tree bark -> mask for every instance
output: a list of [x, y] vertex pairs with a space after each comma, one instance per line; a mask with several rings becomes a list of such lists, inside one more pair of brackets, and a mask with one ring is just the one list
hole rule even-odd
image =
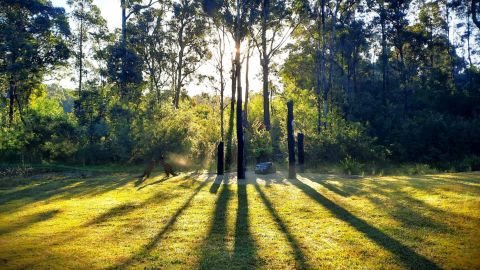
[[224, 142], [222, 141], [218, 144], [217, 155], [217, 175], [223, 175], [224, 173]]
[[84, 15], [84, 9], [83, 2], [81, 2], [81, 11], [82, 15], [80, 18], [80, 24], [79, 43], [79, 84], [78, 89], [79, 99], [82, 91], [83, 67], [83, 43], [84, 21], [83, 23]]
[[269, 11], [270, 1], [268, 0], [262, 0], [262, 13], [261, 36], [262, 54], [261, 59], [262, 73], [263, 85], [263, 108], [264, 113], [263, 117], [264, 123], [266, 130], [270, 131], [271, 127], [270, 118], [269, 90], [269, 58], [267, 50], [267, 43], [266, 36], [268, 19], [270, 10]]
[[241, 73], [240, 52], [240, 45], [241, 41], [240, 32], [240, 7], [239, 0], [237, 0], [237, 18], [235, 38], [235, 62], [236, 70], [235, 74], [237, 81], [237, 110], [236, 114], [237, 118], [236, 124], [237, 138], [238, 145], [237, 154], [237, 179], [245, 179], [244, 148], [243, 124], [242, 101]]
[[234, 126], [235, 109], [236, 95], [236, 72], [235, 61], [232, 61], [231, 87], [230, 113], [229, 114], [229, 127], [228, 129], [226, 139], [227, 137], [226, 155], [225, 160], [225, 167], [228, 171], [230, 169], [232, 161], [232, 151], [233, 130]]
[[298, 160], [299, 168], [301, 173], [304, 173], [304, 165], [305, 161], [304, 154], [304, 134], [302, 133], [298, 133], [297, 138], [298, 150]]
[[125, 81], [126, 73], [126, 58], [127, 54], [126, 49], [126, 23], [127, 19], [126, 12], [126, 7], [125, 0], [121, 0], [122, 12], [122, 37], [121, 46], [123, 58], [122, 61], [122, 76], [120, 84], [120, 99], [125, 102], [126, 92], [126, 79]]

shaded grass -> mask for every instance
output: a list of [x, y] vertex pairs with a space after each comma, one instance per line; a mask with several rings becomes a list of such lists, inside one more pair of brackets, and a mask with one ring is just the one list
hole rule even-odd
[[301, 174], [296, 181], [271, 180], [266, 183], [251, 181], [246, 184], [237, 184], [234, 179], [211, 175], [185, 174], [165, 180], [161, 173], [136, 185], [136, 175], [123, 173], [93, 176], [84, 178], [60, 173], [42, 175], [24, 179], [17, 185], [0, 190], [0, 269], [47, 268], [126, 269], [292, 269], [480, 269], [480, 173], [440, 174], [410, 177], [403, 176], [364, 178], [347, 178], [314, 174]]

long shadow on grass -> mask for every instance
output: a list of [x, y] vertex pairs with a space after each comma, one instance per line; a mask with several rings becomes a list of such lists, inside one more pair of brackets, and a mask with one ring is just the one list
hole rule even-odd
[[291, 179], [290, 182], [301, 190], [307, 195], [330, 211], [333, 215], [347, 223], [376, 243], [392, 253], [400, 259], [404, 265], [411, 269], [442, 269], [427, 258], [411, 249], [397, 240], [389, 236], [377, 228], [369, 224], [365, 221], [356, 216], [327, 198], [308, 185], [296, 179]]
[[0, 212], [9, 212], [14, 211], [29, 204], [54, 198], [57, 199], [69, 199], [76, 196], [97, 195], [119, 188], [131, 182], [134, 178], [129, 176], [123, 177], [119, 179], [117, 176], [107, 177], [99, 177], [83, 179], [79, 176], [77, 177], [64, 177], [51, 180], [45, 182], [21, 189], [6, 193], [0, 199]]
[[0, 228], [0, 235], [6, 234], [9, 233], [20, 230], [21, 229], [29, 227], [34, 224], [42, 222], [48, 220], [52, 218], [59, 213], [60, 213], [60, 210], [56, 209], [34, 214], [35, 215], [30, 215], [25, 218], [21, 219], [22, 220], [18, 223], [4, 228]]
[[206, 180], [202, 181], [190, 196], [178, 210], [174, 214], [169, 220], [163, 228], [163, 229], [158, 232], [151, 240], [136, 253], [119, 265], [113, 266], [107, 269], [124, 269], [133, 264], [137, 260], [149, 254], [154, 247], [158, 244], [163, 237], [173, 226], [181, 215], [190, 205], [193, 199], [210, 180], [208, 177]]
[[237, 187], [237, 191], [238, 203], [236, 219], [235, 230], [235, 239], [233, 257], [233, 265], [241, 269], [253, 269], [257, 268], [256, 244], [254, 240], [250, 231], [249, 217], [248, 210], [248, 200], [247, 187], [246, 183], [242, 183], [243, 180], [239, 180]]
[[273, 219], [277, 225], [279, 229], [286, 237], [292, 249], [297, 264], [295, 269], [309, 269], [311, 268], [305, 260], [306, 256], [304, 254], [297, 241], [281, 218], [280, 217], [270, 201], [265, 194], [260, 188], [258, 184], [254, 184], [256, 189], [259, 194], [262, 201], [268, 210]]
[[[227, 183], [227, 176], [224, 176], [223, 180], [225, 181], [223, 185], [221, 185], [221, 189], [217, 198], [213, 215], [211, 226], [201, 249], [202, 251], [201, 257], [198, 268], [201, 269], [209, 269], [226, 267], [230, 262], [230, 256], [227, 249], [226, 237], [227, 235], [227, 214], [228, 202], [231, 196], [231, 192], [230, 187]], [[215, 186], [219, 184], [214, 183]]]
[[[386, 182], [378, 181], [373, 182], [366, 190], [356, 186], [361, 186], [363, 182], [344, 178], [313, 178], [306, 177], [310, 180], [321, 185], [331, 191], [341, 196], [346, 197], [353, 195], [363, 196], [386, 211], [390, 217], [404, 224], [409, 227], [428, 228], [438, 232], [449, 233], [450, 231], [447, 225], [440, 220], [436, 220], [431, 217], [441, 217], [447, 215], [456, 215], [453, 213], [449, 213], [427, 204], [420, 200], [410, 196], [408, 192], [402, 191], [402, 187], [412, 185], [412, 181], [404, 182], [394, 182], [390, 181]], [[336, 179], [341, 185], [340, 187], [326, 181], [329, 179]], [[386, 199], [380, 199], [375, 195], [382, 195]]]

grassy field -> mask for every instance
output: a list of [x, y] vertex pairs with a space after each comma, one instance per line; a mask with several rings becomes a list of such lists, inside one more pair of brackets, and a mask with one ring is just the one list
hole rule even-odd
[[120, 173], [85, 175], [64, 172], [43, 174], [22, 178], [0, 178], [0, 269], [61, 269], [72, 268], [95, 269], [99, 268], [122, 269], [395, 269], [480, 269], [480, 173], [439, 174], [422, 176], [401, 176], [353, 178], [314, 174], [300, 174], [297, 180], [285, 180], [283, 173], [272, 179], [251, 179], [246, 183], [238, 183], [232, 178], [219, 179], [213, 175], [186, 173], [166, 180], [161, 173], [143, 182], [137, 181], [134, 174]]

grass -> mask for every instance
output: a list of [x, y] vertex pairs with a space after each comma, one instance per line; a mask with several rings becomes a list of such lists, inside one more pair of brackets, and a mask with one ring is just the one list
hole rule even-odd
[[393, 176], [356, 178], [314, 174], [300, 174], [297, 180], [282, 179], [283, 174], [271, 181], [249, 181], [247, 185], [209, 175], [183, 173], [177, 177], [166, 179], [161, 173], [141, 183], [130, 173], [113, 173], [81, 177], [74, 173], [48, 173], [22, 178], [0, 178], [0, 269], [64, 269], [68, 268], [99, 269], [329, 269], [480, 269], [480, 173], [436, 174], [420, 176]]

